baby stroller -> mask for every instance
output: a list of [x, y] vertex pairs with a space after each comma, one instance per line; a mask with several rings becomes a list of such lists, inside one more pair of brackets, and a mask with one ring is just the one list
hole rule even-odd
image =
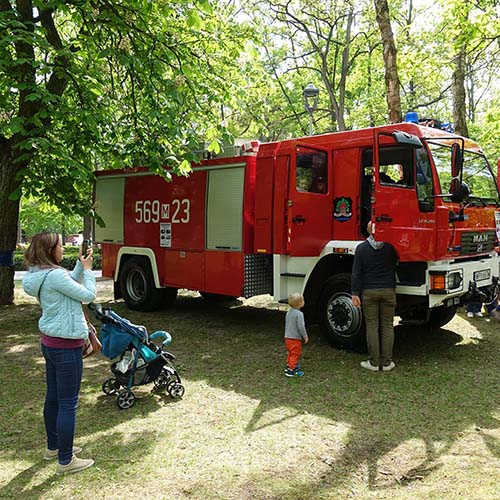
[[[102, 323], [100, 339], [102, 344], [102, 353], [111, 360], [120, 355], [120, 360], [114, 363], [110, 367], [114, 377], [106, 380], [101, 387], [106, 395], [117, 395], [117, 404], [120, 409], [127, 409], [133, 406], [136, 398], [131, 387], [142, 385], [153, 382], [156, 390], [165, 390], [172, 398], [180, 398], [184, 395], [185, 389], [181, 382], [181, 378], [172, 362], [176, 357], [163, 349], [171, 342], [172, 338], [168, 332], [158, 330], [149, 336], [145, 326], [135, 325], [128, 320], [121, 317], [109, 308], [102, 308], [99, 304], [89, 303], [88, 307]], [[161, 348], [154, 343], [155, 339], [163, 339]]]

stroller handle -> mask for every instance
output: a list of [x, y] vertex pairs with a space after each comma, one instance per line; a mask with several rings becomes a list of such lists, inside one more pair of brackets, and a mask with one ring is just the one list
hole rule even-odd
[[98, 320], [102, 320], [105, 316], [103, 312], [103, 309], [101, 305], [92, 302], [87, 304], [87, 308], [94, 313], [96, 317]]
[[159, 338], [163, 338], [162, 346], [165, 347], [171, 343], [172, 339], [171, 335], [168, 332], [164, 331], [157, 331], [155, 332], [149, 336], [149, 339], [152, 340]]

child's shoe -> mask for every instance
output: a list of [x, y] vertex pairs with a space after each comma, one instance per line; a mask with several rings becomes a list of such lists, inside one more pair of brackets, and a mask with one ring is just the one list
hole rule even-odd
[[294, 372], [293, 375], [295, 377], [300, 377], [304, 376], [304, 372], [301, 370], [297, 368], [292, 372]]
[[474, 313], [472, 312], [467, 312], [467, 316], [468, 318], [472, 318], [474, 317]]
[[286, 368], [285, 371], [285, 376], [288, 377], [294, 377], [294, 370], [289, 369], [291, 368]]

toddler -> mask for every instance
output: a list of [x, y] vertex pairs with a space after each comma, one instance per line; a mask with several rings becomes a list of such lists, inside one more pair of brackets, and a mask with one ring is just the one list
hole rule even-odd
[[292, 293], [288, 299], [288, 303], [292, 308], [287, 312], [285, 322], [285, 344], [288, 352], [287, 363], [287, 367], [284, 374], [288, 377], [301, 377], [305, 374], [300, 368], [298, 363], [301, 355], [302, 347], [302, 339], [306, 344], [309, 340], [305, 326], [304, 316], [300, 309], [304, 307], [305, 303], [302, 295], [298, 293]]

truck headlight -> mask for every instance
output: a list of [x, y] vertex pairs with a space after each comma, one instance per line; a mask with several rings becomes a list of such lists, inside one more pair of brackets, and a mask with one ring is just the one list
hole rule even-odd
[[451, 290], [455, 291], [462, 288], [463, 277], [460, 271], [456, 271], [449, 274], [448, 275], [448, 289]]
[[455, 292], [461, 290], [463, 287], [463, 274], [461, 270], [451, 272], [443, 271], [430, 271], [430, 293], [441, 294], [446, 294], [450, 292]]

